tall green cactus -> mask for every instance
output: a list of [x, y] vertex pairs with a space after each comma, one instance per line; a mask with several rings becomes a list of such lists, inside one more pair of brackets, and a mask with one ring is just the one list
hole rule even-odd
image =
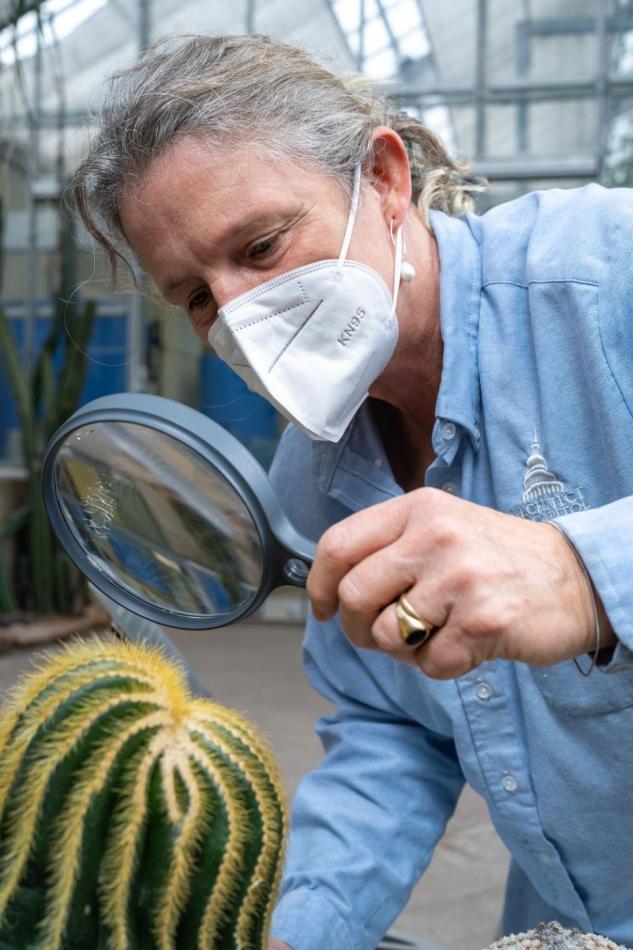
[[[53, 312], [48, 334], [31, 369], [26, 369], [8, 315], [0, 306], [0, 373], [4, 372], [9, 382], [19, 418], [23, 459], [27, 474], [24, 504], [0, 523], [0, 539], [16, 536], [15, 566], [10, 577], [0, 553], [0, 611], [45, 614], [76, 611], [86, 598], [81, 579], [53, 534], [44, 506], [41, 482], [42, 453], [51, 436], [76, 409], [83, 390], [88, 368], [87, 351], [96, 319], [96, 304], [92, 300], [80, 305], [73, 291], [76, 250], [68, 216], [62, 212], [59, 263], [59, 287], [54, 299]], [[28, 0], [10, 4], [16, 19], [36, 6]], [[62, 363], [57, 373], [55, 369], [55, 353], [62, 355]], [[0, 244], [0, 284], [3, 271], [3, 250]], [[3, 222], [3, 204], [0, 194], [0, 226]]]
[[[61, 296], [56, 302], [51, 329], [30, 377], [25, 371], [9, 319], [0, 306], [0, 371], [5, 370], [11, 385], [19, 416], [24, 463], [27, 470], [26, 503], [19, 513], [0, 523], [0, 536], [12, 534], [29, 526], [24, 536], [16, 572], [21, 582], [16, 585], [22, 596], [15, 597], [9, 578], [4, 578], [0, 563], [0, 610], [13, 611], [20, 607], [44, 614], [56, 611], [67, 612], [77, 598], [78, 578], [52, 532], [44, 506], [41, 483], [42, 451], [53, 433], [74, 411], [79, 401], [87, 370], [86, 352], [96, 317], [95, 303], [89, 300], [82, 309], [74, 307], [72, 324], [74, 333], [73, 341], [66, 340], [67, 305]], [[53, 355], [62, 342], [65, 342], [64, 362], [56, 380], [53, 366]]]
[[186, 688], [184, 672], [156, 649], [108, 639], [76, 642], [53, 656], [15, 687], [0, 717], [0, 950], [259, 950], [267, 945], [269, 917], [279, 881], [286, 820], [281, 781], [272, 755], [258, 731], [240, 715], [209, 700], [194, 698]]

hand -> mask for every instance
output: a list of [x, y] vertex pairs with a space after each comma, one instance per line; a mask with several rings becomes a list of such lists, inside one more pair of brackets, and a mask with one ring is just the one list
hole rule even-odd
[[[354, 646], [387, 651], [393, 658], [419, 667], [426, 675], [439, 679], [456, 678], [486, 661], [500, 658], [547, 666], [595, 649], [591, 593], [584, 574], [568, 542], [551, 526], [500, 513], [430, 488], [423, 488], [352, 515], [328, 530], [321, 538], [306, 587], [317, 619], [328, 620], [339, 609], [342, 626]], [[402, 592], [421, 617], [441, 629], [419, 648], [404, 645], [400, 636], [394, 602]], [[603, 625], [603, 647], [616, 641], [600, 603]]]
[[273, 938], [269, 944], [268, 950], [291, 950], [291, 948], [286, 944], [280, 941]]

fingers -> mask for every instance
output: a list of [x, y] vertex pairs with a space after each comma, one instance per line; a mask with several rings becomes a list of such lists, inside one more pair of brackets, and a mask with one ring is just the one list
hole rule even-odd
[[[395, 659], [400, 659], [418, 666], [418, 655], [425, 645], [409, 645], [404, 642], [397, 615], [396, 602], [390, 604], [377, 614], [371, 628], [369, 638], [372, 642], [368, 645], [388, 653]], [[446, 606], [441, 606], [438, 598], [431, 594], [426, 585], [418, 584], [406, 593], [406, 600], [408, 605], [425, 626], [441, 630], [448, 621], [449, 612]], [[433, 639], [438, 634], [434, 632], [429, 639]]]
[[417, 667], [426, 675], [434, 679], [444, 680], [453, 679], [466, 674], [483, 662], [487, 657], [477, 655], [475, 643], [458, 628], [451, 624], [450, 611], [441, 621], [437, 613], [433, 617], [433, 607], [424, 605], [422, 589], [418, 588], [407, 593], [407, 600], [421, 619], [438, 628], [420, 647], [408, 646], [403, 642], [396, 614], [395, 604], [391, 604], [380, 613], [372, 627], [371, 636], [373, 648], [389, 654], [392, 659]]
[[[396, 603], [391, 603], [377, 617], [372, 627], [367, 647], [387, 653], [393, 659], [414, 666], [418, 666], [418, 648], [406, 644], [402, 638], [396, 612]], [[436, 626], [432, 621], [428, 620], [429, 625]], [[427, 617], [423, 618], [427, 623]]]
[[396, 543], [369, 556], [347, 573], [339, 584], [338, 591], [339, 610], [341, 623], [351, 642], [360, 647], [369, 647], [373, 646], [372, 633], [372, 626], [381, 612], [405, 590], [409, 589], [416, 581], [416, 569], [420, 567], [413, 558], [407, 558], [400, 550], [400, 545]]
[[[307, 586], [316, 619], [327, 620], [339, 609], [341, 624], [350, 641], [357, 647], [381, 650], [396, 660], [415, 665], [427, 675], [441, 680], [461, 676], [502, 649], [497, 644], [508, 613], [516, 613], [513, 597], [509, 606], [498, 602], [505, 585], [495, 579], [517, 574], [499, 555], [496, 530], [498, 515], [492, 520], [488, 511], [429, 489], [421, 489], [353, 515], [331, 528], [321, 539]], [[419, 647], [404, 644], [394, 604], [403, 592], [422, 621], [440, 630]], [[489, 548], [488, 557], [482, 557], [482, 546]]]
[[425, 675], [431, 678], [441, 680], [455, 679], [465, 675], [480, 665], [485, 661], [486, 656], [478, 656], [474, 644], [470, 638], [463, 636], [459, 630], [447, 626], [436, 633], [421, 647], [416, 652], [416, 664]]
[[[411, 556], [403, 547], [402, 542], [398, 541], [386, 549], [377, 552], [349, 571], [340, 583], [338, 591], [340, 620], [344, 630], [354, 645], [369, 648], [375, 645], [373, 639], [373, 628], [380, 614], [404, 592], [410, 591], [415, 585], [418, 592], [416, 608], [434, 626], [438, 626], [445, 620], [446, 614], [440, 599], [441, 595], [436, 592], [431, 565], [425, 564], [423, 558]], [[389, 615], [392, 619], [391, 628], [396, 624], [394, 604]], [[424, 585], [424, 595], [420, 594], [421, 589], [420, 580]]]
[[393, 543], [402, 533], [407, 522], [410, 503], [408, 496], [402, 496], [356, 513], [328, 530], [321, 538], [307, 582], [307, 592], [312, 604], [315, 617], [320, 620], [329, 619], [338, 610], [339, 598], [339, 585], [347, 573], [359, 562]]
[[[423, 673], [438, 680], [459, 677], [486, 661], [501, 659], [540, 664], [555, 663], [582, 652], [593, 635], [592, 618], [587, 606], [578, 611], [579, 569], [567, 547], [561, 549], [557, 534], [548, 526], [535, 524], [424, 488], [357, 513], [329, 530], [323, 537], [307, 585], [317, 619], [329, 619], [339, 606], [342, 625], [354, 646], [383, 650], [395, 659], [416, 664]], [[420, 647], [406, 646], [402, 641], [394, 603], [403, 592], [421, 618], [441, 629]], [[590, 600], [586, 583], [582, 589], [585, 599]]]

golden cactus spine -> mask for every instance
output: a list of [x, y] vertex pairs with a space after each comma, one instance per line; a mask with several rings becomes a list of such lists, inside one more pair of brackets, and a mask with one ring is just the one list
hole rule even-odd
[[111, 640], [80, 641], [50, 657], [14, 689], [0, 715], [0, 950], [21, 948], [53, 950], [256, 950], [266, 947], [270, 914], [279, 882], [286, 822], [283, 792], [274, 758], [256, 729], [240, 715], [213, 702], [191, 696], [180, 668], [155, 649]]

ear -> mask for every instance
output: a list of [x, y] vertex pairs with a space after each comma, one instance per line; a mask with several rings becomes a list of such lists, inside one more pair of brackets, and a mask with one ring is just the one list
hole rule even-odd
[[389, 225], [392, 221], [395, 228], [402, 224], [411, 202], [412, 192], [409, 159], [403, 140], [393, 129], [385, 126], [378, 126], [373, 133], [372, 178], [371, 185], [378, 195], [385, 220]]

